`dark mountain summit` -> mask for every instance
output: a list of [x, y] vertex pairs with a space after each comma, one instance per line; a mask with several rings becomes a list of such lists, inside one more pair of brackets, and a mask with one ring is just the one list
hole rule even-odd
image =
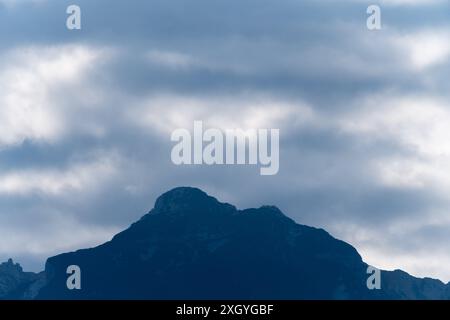
[[[401, 271], [381, 272], [381, 290], [368, 290], [366, 283], [368, 277], [367, 266], [352, 246], [331, 236], [323, 230], [297, 224], [275, 207], [267, 206], [256, 209], [237, 210], [234, 206], [220, 202], [197, 188], [177, 188], [164, 194], [157, 199], [153, 210], [108, 242], [95, 248], [62, 254], [48, 259], [45, 271], [48, 281], [37, 296], [41, 299], [269, 299], [449, 299], [449, 286], [437, 280], [415, 278]], [[68, 275], [66, 271], [69, 265], [78, 265], [81, 270], [81, 290], [69, 290], [66, 285]]]

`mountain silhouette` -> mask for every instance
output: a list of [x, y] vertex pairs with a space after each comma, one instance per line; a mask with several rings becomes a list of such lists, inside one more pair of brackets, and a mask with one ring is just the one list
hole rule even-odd
[[[239, 210], [230, 204], [222, 203], [197, 188], [180, 187], [167, 192], [158, 198], [152, 210], [126, 230], [116, 235], [112, 240], [94, 248], [58, 255], [47, 260], [45, 270], [46, 281], [37, 295], [37, 299], [264, 299], [450, 299], [450, 285], [434, 279], [418, 279], [398, 270], [381, 272], [381, 289], [369, 289], [367, 285], [367, 266], [353, 246], [334, 238], [324, 230], [298, 224], [286, 216], [276, 207], [266, 206], [256, 209]], [[79, 266], [81, 271], [81, 290], [68, 290], [66, 283], [68, 277], [67, 268], [72, 265]]]
[[41, 288], [45, 283], [45, 273], [40, 273], [38, 274], [30, 272], [24, 272], [22, 268], [19, 264], [15, 263], [10, 259], [6, 262], [0, 264], [0, 299], [31, 299], [35, 298]]

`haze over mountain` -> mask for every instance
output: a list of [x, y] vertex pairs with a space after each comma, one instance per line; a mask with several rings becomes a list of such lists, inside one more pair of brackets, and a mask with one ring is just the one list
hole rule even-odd
[[[23, 273], [20, 267], [9, 262], [0, 266], [0, 298], [75, 299], [450, 299], [450, 285], [434, 279], [418, 279], [402, 271], [381, 271], [381, 290], [368, 290], [367, 285], [367, 265], [352, 246], [334, 238], [324, 230], [298, 224], [286, 216], [276, 207], [266, 206], [256, 209], [237, 210], [233, 205], [222, 203], [198, 189], [183, 187], [171, 190], [158, 198], [153, 209], [126, 230], [116, 235], [112, 240], [97, 247], [59, 255], [49, 258], [46, 263], [45, 276]], [[67, 267], [71, 265], [78, 265], [81, 269], [81, 290], [68, 290], [66, 284], [68, 276]], [[30, 294], [30, 288], [38, 288], [39, 293]]]

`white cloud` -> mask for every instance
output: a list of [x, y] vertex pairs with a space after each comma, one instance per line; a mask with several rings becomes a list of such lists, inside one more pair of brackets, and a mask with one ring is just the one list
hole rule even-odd
[[70, 121], [66, 106], [68, 102], [63, 99], [65, 90], [69, 91], [78, 89], [82, 85], [88, 71], [101, 56], [103, 52], [91, 48], [79, 45], [67, 45], [51, 47], [28, 47], [15, 49], [1, 55], [0, 88], [0, 148], [5, 146], [22, 143], [26, 139], [37, 141], [54, 142], [67, 132]]
[[169, 134], [177, 128], [190, 128], [195, 120], [202, 120], [208, 126], [221, 129], [236, 128], [247, 129], [270, 128], [280, 128], [285, 121], [291, 121], [298, 125], [311, 121], [314, 117], [314, 112], [311, 107], [303, 103], [294, 103], [255, 94], [249, 96], [245, 95], [232, 97], [198, 97], [192, 96], [162, 95], [148, 98], [126, 111], [131, 122], [136, 122], [143, 127], [164, 134]]
[[80, 192], [92, 192], [104, 182], [114, 177], [118, 170], [120, 160], [116, 155], [108, 154], [86, 162], [76, 163], [64, 170], [48, 169], [21, 169], [10, 172], [4, 173], [0, 175], [0, 194], [17, 196], [34, 194], [55, 196], [59, 196], [65, 193], [77, 191]]
[[362, 103], [363, 107], [358, 111], [339, 121], [341, 127], [344, 131], [356, 134], [362, 134], [370, 139], [382, 138], [397, 142], [409, 151], [408, 155], [403, 154], [381, 155], [372, 159], [372, 165], [379, 174], [380, 182], [388, 186], [435, 189], [435, 191], [442, 192], [450, 187], [450, 106], [446, 101], [434, 97], [414, 96], [394, 96], [386, 94], [369, 97]]
[[450, 31], [446, 29], [434, 29], [432, 30], [423, 30], [415, 33], [403, 35], [399, 35], [392, 38], [393, 44], [398, 46], [398, 50], [404, 51], [404, 55], [408, 58], [413, 70], [421, 71], [437, 65], [449, 62], [450, 52]]
[[431, 156], [439, 156], [446, 155], [450, 156], [450, 141], [448, 138], [450, 135], [450, 106], [447, 101], [434, 97], [430, 97], [418, 95], [406, 95], [400, 96], [388, 93], [369, 96], [362, 100], [358, 100], [360, 107], [354, 111], [351, 115], [346, 115], [340, 122], [343, 129], [352, 132], [358, 132], [368, 134], [375, 136], [388, 136], [409, 146], [416, 149], [418, 153]]

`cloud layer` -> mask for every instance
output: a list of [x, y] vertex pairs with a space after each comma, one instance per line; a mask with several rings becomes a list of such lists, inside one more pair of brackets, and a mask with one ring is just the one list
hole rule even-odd
[[[218, 197], [242, 207], [275, 204], [298, 222], [324, 228], [355, 246], [369, 263], [388, 269], [401, 268], [415, 275], [450, 280], [449, 259], [450, 203], [446, 195], [450, 182], [450, 149], [449, 42], [448, 1], [382, 1], [382, 31], [366, 30], [366, 1], [205, 1], [89, 1], [77, 1], [82, 10], [83, 30], [69, 32], [65, 27], [67, 1], [0, 1], [0, 106], [0, 233], [6, 235], [0, 247], [0, 258], [14, 257], [22, 260], [27, 268], [41, 269], [45, 257], [60, 252], [101, 243], [148, 211], [158, 194], [178, 185], [197, 186]], [[254, 166], [174, 166], [170, 160], [170, 133], [180, 127], [190, 128], [194, 120], [202, 120], [206, 126], [222, 128], [281, 128], [280, 173], [271, 177], [261, 177]]]

